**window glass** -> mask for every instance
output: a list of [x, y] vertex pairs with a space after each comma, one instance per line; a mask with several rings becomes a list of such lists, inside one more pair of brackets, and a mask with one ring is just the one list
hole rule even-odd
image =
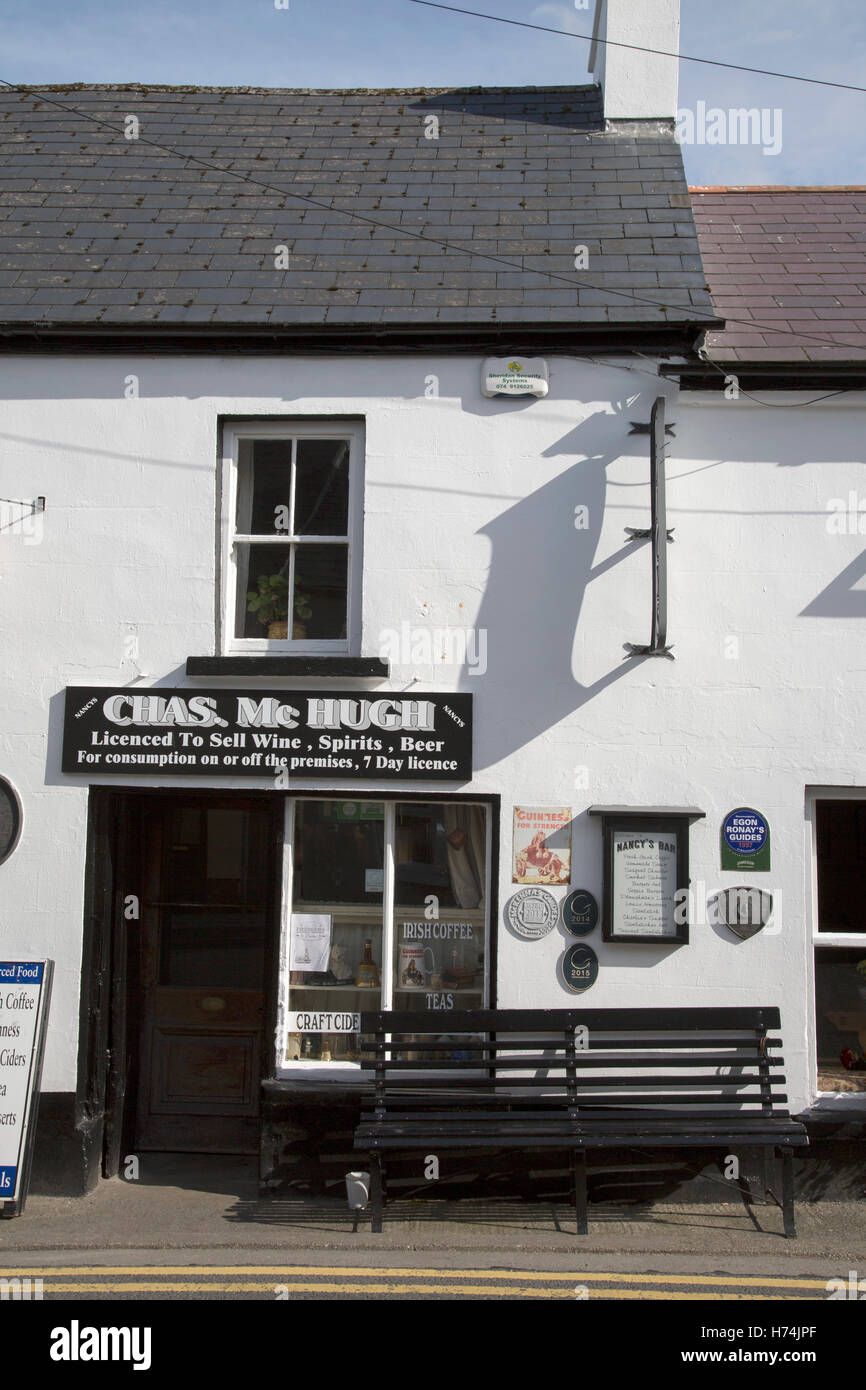
[[866, 964], [866, 942], [863, 948], [819, 948], [816, 952], [816, 1012], [819, 1091], [866, 1091]]
[[253, 440], [246, 456], [242, 461], [242, 485], [238, 491], [238, 532], [243, 534], [262, 535], [291, 531], [290, 517], [292, 458], [292, 440]]
[[252, 545], [244, 543], [236, 546], [237, 579], [236, 636], [278, 639], [285, 639], [288, 635], [288, 614], [291, 583], [291, 547], [287, 545]]
[[866, 801], [851, 800], [818, 802], [816, 810], [819, 925], [819, 932], [866, 932]]
[[299, 440], [297, 447], [294, 523], [294, 533], [324, 536], [346, 536], [348, 523], [349, 477], [348, 473], [349, 447], [347, 440]]
[[295, 605], [293, 622], [299, 636], [303, 635], [306, 639], [338, 639], [346, 637], [347, 547], [310, 544], [296, 547], [295, 553], [294, 582]]
[[200, 986], [263, 989], [270, 887], [270, 819], [265, 811], [197, 806], [174, 807], [166, 818], [160, 897], [153, 905], [159, 913], [159, 985], [164, 986]]
[[[284, 1062], [357, 1062], [359, 1042], [354, 1015], [383, 1008], [442, 1013], [442, 1031], [424, 1039], [427, 1053], [455, 1056], [466, 1040], [448, 1029], [448, 1014], [454, 1010], [486, 1006], [487, 889], [486, 806], [463, 803], [346, 800], [301, 797], [296, 799], [293, 856], [293, 891], [289, 927], [288, 1030]], [[394, 863], [393, 933], [384, 898], [385, 865], [392, 848]], [[348, 1033], [326, 1032], [339, 1017]]]
[[[356, 1012], [381, 1007], [384, 850], [384, 807], [381, 802], [300, 800], [296, 804], [293, 867], [293, 898], [290, 928], [290, 956], [289, 1009], [316, 1012]], [[285, 1060], [354, 1061], [357, 1057], [357, 1037], [353, 1034], [329, 1034], [313, 1029], [288, 1034]]]
[[[233, 555], [236, 572], [234, 638], [276, 641], [343, 641], [347, 640], [350, 439], [285, 439], [241, 439], [238, 445], [237, 486]], [[306, 537], [332, 537], [329, 544], [301, 540]]]
[[482, 1007], [484, 999], [485, 942], [486, 830], [485, 807], [450, 803], [402, 803], [396, 809], [393, 992], [394, 1009], [442, 1010], [444, 1035], [448, 1010]]

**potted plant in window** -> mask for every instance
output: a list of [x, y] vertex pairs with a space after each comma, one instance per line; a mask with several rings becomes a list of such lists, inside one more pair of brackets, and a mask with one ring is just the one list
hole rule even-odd
[[[288, 635], [288, 582], [286, 576], [279, 574], [258, 576], [256, 589], [247, 591], [247, 608], [267, 630], [267, 637], [272, 640], [285, 639]], [[307, 634], [305, 622], [312, 617], [312, 608], [307, 596], [296, 590], [294, 600], [292, 637], [296, 640], [304, 640]]]

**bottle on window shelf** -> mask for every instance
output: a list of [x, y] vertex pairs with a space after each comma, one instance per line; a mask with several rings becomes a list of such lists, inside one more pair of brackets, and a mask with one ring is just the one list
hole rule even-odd
[[356, 978], [356, 986], [360, 988], [378, 988], [380, 983], [379, 972], [378, 968], [372, 957], [372, 939], [366, 939], [364, 946], [364, 955], [358, 966]]

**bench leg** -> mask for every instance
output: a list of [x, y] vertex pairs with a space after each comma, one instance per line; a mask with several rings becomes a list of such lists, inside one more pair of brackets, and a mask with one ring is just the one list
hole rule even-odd
[[571, 1163], [574, 1185], [577, 1234], [588, 1234], [587, 1194], [587, 1173], [586, 1154], [585, 1150], [571, 1150]]
[[370, 1155], [372, 1224], [371, 1228], [373, 1233], [381, 1233], [383, 1224], [383, 1180], [381, 1155], [377, 1152]]
[[781, 1150], [782, 1176], [782, 1203], [784, 1227], [786, 1238], [797, 1238], [794, 1211], [793, 1154], [792, 1149], [786, 1148]]

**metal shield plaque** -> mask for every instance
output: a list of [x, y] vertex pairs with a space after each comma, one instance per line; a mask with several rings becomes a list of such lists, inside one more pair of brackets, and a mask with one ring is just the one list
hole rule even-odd
[[735, 935], [744, 940], [758, 933], [770, 920], [773, 910], [773, 896], [757, 887], [741, 886], [720, 891], [715, 900], [716, 910], [718, 915]]
[[562, 916], [563, 924], [569, 933], [576, 936], [583, 936], [588, 934], [597, 926], [599, 918], [598, 903], [592, 893], [582, 889], [575, 889], [562, 902]]
[[599, 966], [596, 954], [588, 945], [578, 943], [569, 948], [562, 960], [562, 978], [568, 989], [576, 993], [582, 992], [591, 987], [597, 979]]
[[559, 907], [552, 894], [541, 888], [529, 887], [516, 892], [509, 901], [506, 909], [509, 926], [519, 936], [525, 939], [536, 940], [547, 935], [559, 919]]

